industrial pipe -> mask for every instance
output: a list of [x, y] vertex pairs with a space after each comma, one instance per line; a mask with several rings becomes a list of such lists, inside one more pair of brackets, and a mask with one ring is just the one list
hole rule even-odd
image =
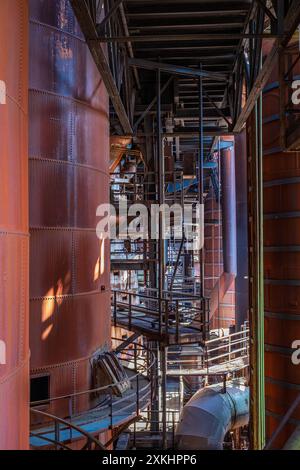
[[181, 414], [179, 423], [176, 430], [176, 445], [179, 450], [222, 450], [225, 436], [228, 431], [247, 425], [249, 420], [249, 389], [241, 380], [226, 383], [226, 392], [222, 384], [218, 384], [200, 389], [189, 401], [184, 407]]
[[212, 319], [219, 305], [223, 300], [225, 296], [232, 284], [237, 274], [236, 237], [236, 200], [235, 177], [235, 158], [233, 145], [222, 150], [221, 169], [222, 199], [222, 230], [223, 252], [223, 272], [211, 291], [210, 314]]
[[235, 162], [234, 147], [230, 147], [222, 150], [221, 170], [222, 212], [223, 251], [223, 258], [224, 272], [230, 275], [233, 280], [236, 276], [237, 270], [236, 245], [236, 200], [235, 177]]

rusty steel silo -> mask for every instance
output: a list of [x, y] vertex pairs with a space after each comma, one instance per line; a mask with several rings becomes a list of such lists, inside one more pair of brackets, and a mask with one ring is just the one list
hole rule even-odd
[[[31, 250], [30, 263], [30, 333], [32, 398], [46, 398], [47, 388], [50, 398], [91, 388], [91, 357], [110, 348], [110, 258], [108, 240], [99, 240], [96, 235], [96, 209], [99, 204], [109, 202], [109, 102], [106, 90], [77, 23], [69, 1], [63, 0], [30, 0], [30, 80], [29, 103], [30, 122], [29, 133], [30, 217]], [[73, 400], [71, 404], [64, 400], [49, 404], [46, 409], [57, 415], [66, 415], [87, 409], [90, 405], [88, 395]]]
[[[278, 82], [278, 64], [276, 64], [263, 94], [262, 108], [263, 116], [263, 162], [264, 198], [264, 274], [265, 282], [264, 286], [265, 296], [265, 379], [266, 433], [267, 441], [277, 428], [281, 420], [292, 404], [299, 393], [300, 387], [300, 366], [292, 363], [292, 345], [293, 341], [300, 338], [300, 152], [284, 152], [280, 142], [280, 123], [279, 119], [280, 101]], [[272, 447], [281, 448], [290, 436], [295, 427], [300, 421], [300, 411], [298, 407], [291, 420], [283, 429]], [[299, 65], [294, 70], [295, 75], [299, 75]]]
[[29, 389], [28, 298], [28, 282], [29, 278], [28, 263], [29, 240], [28, 225], [28, 159], [27, 144], [28, 108], [28, 0], [0, 0], [0, 42], [1, 46], [0, 61], [0, 127], [1, 131], [0, 146], [0, 449], [28, 449], [29, 428], [28, 417]]

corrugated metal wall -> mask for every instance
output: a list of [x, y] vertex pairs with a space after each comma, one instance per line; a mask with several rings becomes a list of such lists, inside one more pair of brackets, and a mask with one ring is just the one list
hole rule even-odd
[[[30, 172], [30, 231], [31, 235], [30, 280], [30, 323], [31, 375], [50, 374], [50, 396], [55, 396], [87, 389], [91, 387], [90, 356], [100, 350], [110, 349], [110, 253], [108, 240], [102, 241], [96, 237], [96, 209], [99, 204], [109, 202], [109, 101], [104, 85], [82, 36], [69, 2], [65, 0], [30, 0], [30, 86], [29, 103], [30, 121], [29, 144]], [[87, 408], [89, 404], [86, 396], [72, 402], [73, 412]], [[51, 406], [51, 412], [64, 415], [69, 404], [61, 402]]]
[[0, 146], [0, 342], [0, 449], [24, 449], [28, 448], [29, 426], [28, 422], [29, 412], [28, 404], [29, 398], [29, 355], [28, 332], [28, 251], [29, 247], [28, 224], [28, 158], [27, 145], [28, 105], [28, 7], [27, 0], [1, 0], [0, 5], [0, 77], [2, 90], [0, 103], [0, 127], [1, 131]]
[[[279, 115], [280, 105], [278, 82], [274, 81], [278, 75], [278, 70], [276, 65], [271, 76], [271, 81], [266, 88], [263, 95], [263, 166], [264, 188], [264, 246], [265, 308], [265, 383], [266, 405], [266, 431], [268, 439], [276, 428], [281, 418], [286, 412], [300, 391], [300, 370], [299, 365], [294, 365], [291, 360], [292, 352], [291, 346], [293, 341], [300, 338], [300, 152], [282, 152], [279, 139], [280, 131]], [[281, 448], [294, 428], [293, 424], [287, 424], [274, 444], [274, 448]], [[294, 413], [292, 418], [300, 423], [300, 409]]]

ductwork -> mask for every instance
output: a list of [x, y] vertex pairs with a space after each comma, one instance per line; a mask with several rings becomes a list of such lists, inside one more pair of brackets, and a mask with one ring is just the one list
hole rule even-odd
[[235, 380], [226, 384], [226, 393], [223, 389], [223, 384], [219, 384], [203, 388], [196, 393], [183, 408], [178, 426], [176, 432], [176, 445], [179, 450], [222, 450], [225, 436], [228, 431], [247, 425], [249, 420], [249, 388], [240, 380]]
[[233, 145], [222, 150], [221, 171], [222, 193], [222, 230], [223, 252], [223, 272], [212, 290], [210, 297], [210, 318], [212, 318], [217, 310], [219, 305], [223, 300], [225, 296], [232, 284], [237, 274], [236, 231], [236, 200], [235, 177], [235, 158], [234, 149]]
[[237, 270], [236, 245], [236, 199], [235, 176], [235, 161], [234, 146], [222, 150], [221, 174], [222, 192], [222, 220], [223, 242], [223, 258], [224, 272], [229, 274], [233, 280], [236, 276]]

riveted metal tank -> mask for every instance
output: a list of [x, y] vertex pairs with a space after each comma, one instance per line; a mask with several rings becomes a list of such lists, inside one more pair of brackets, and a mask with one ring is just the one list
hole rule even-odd
[[[91, 378], [91, 357], [110, 348], [110, 249], [108, 240], [99, 240], [96, 235], [97, 218], [96, 211], [98, 205], [109, 201], [109, 99], [103, 82], [84, 40], [68, 0], [30, 0], [30, 80], [29, 103], [30, 123], [29, 134], [30, 214], [30, 324], [31, 378], [47, 377], [50, 398], [90, 389], [92, 385]], [[90, 405], [90, 396], [84, 395], [71, 401], [52, 402], [45, 408], [56, 415], [65, 415], [88, 409]]]
[[[279, 118], [280, 104], [278, 84], [278, 63], [271, 74], [271, 79], [264, 91], [262, 104], [263, 120], [263, 167], [264, 189], [264, 242], [265, 340], [265, 390], [266, 412], [266, 435], [267, 441], [278, 426], [280, 421], [291, 405], [300, 391], [300, 367], [292, 363], [292, 342], [296, 339], [300, 339], [300, 152], [284, 152], [280, 143], [280, 125]], [[300, 421], [300, 411], [299, 406], [291, 420], [284, 428], [273, 445], [274, 448], [281, 448], [291, 435], [296, 426]], [[299, 76], [299, 70], [294, 72]]]
[[0, 214], [0, 449], [27, 449], [29, 434], [29, 353], [28, 332], [29, 318], [28, 301], [29, 259], [28, 206], [28, 153], [27, 149], [28, 103], [28, 0], [0, 0], [0, 42], [1, 46], [0, 59]]

